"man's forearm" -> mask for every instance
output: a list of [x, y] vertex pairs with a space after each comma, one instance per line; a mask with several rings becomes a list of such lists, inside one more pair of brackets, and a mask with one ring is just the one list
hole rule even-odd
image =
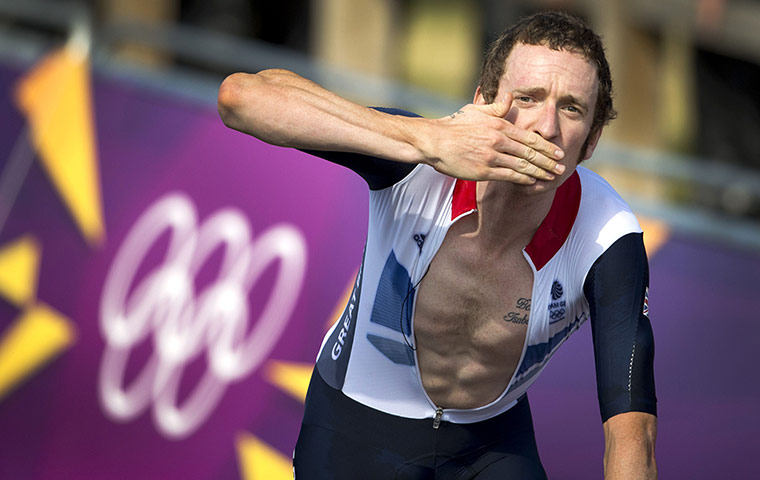
[[637, 412], [628, 412], [611, 417], [604, 425], [605, 440], [604, 473], [605, 480], [652, 480], [657, 478], [657, 470], [655, 457], [656, 419], [653, 415]]
[[304, 149], [346, 151], [384, 157], [393, 152], [394, 161], [418, 163], [424, 160], [418, 149], [412, 145], [410, 123], [421, 120], [389, 115], [358, 105], [330, 92], [311, 81], [285, 70], [266, 70], [257, 74], [236, 73], [226, 78], [219, 89], [218, 104], [220, 116], [227, 126], [251, 135], [271, 144]]

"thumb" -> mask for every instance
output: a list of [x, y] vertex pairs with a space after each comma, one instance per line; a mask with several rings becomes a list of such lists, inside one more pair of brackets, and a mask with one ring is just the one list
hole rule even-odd
[[511, 107], [513, 97], [511, 93], [507, 93], [500, 99], [497, 98], [494, 102], [488, 105], [488, 113], [494, 116], [502, 118], [506, 117]]
[[514, 98], [512, 93], [508, 92], [503, 97], [501, 100], [496, 102], [500, 104], [500, 114], [499, 116], [503, 118], [506, 117], [510, 110]]

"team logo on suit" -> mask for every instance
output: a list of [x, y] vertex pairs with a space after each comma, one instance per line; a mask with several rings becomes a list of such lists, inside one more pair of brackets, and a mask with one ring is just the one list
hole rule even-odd
[[564, 294], [564, 290], [562, 285], [556, 278], [553, 282], [550, 293], [551, 293], [551, 301], [548, 306], [549, 314], [549, 323], [551, 324], [559, 322], [565, 319], [566, 315], [566, 302], [563, 298]]

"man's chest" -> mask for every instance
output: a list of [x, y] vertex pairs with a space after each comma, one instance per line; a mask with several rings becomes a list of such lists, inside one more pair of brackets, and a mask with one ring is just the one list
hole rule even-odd
[[431, 263], [419, 287], [416, 301], [414, 322], [417, 339], [424, 344], [428, 341], [446, 342], [450, 340], [477, 348], [493, 348], [498, 351], [511, 350], [521, 351], [530, 315], [533, 273], [520, 248], [498, 254], [486, 251], [467, 238], [448, 235]]

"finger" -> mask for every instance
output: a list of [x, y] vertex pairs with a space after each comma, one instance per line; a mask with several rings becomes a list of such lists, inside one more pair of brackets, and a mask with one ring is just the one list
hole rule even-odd
[[537, 169], [546, 172], [561, 174], [565, 171], [566, 167], [549, 157], [531, 147], [524, 145], [520, 147], [523, 153], [516, 155], [518, 158], [523, 159], [528, 163]]
[[[521, 159], [530, 164], [542, 170], [556, 174], [561, 174], [565, 171], [566, 167], [537, 150], [537, 146], [531, 147], [511, 138], [504, 134], [500, 143], [494, 147], [497, 151], [512, 158]], [[541, 138], [540, 136], [536, 135], [541, 140], [553, 146], [552, 150], [556, 149], [557, 147]], [[526, 142], [525, 138], [521, 138]]]
[[503, 118], [505, 114], [504, 112], [505, 106], [500, 102], [495, 102], [490, 104], [480, 105], [474, 105], [472, 106], [489, 116], [499, 118]]
[[502, 118], [504, 118], [509, 114], [514, 97], [509, 91], [508, 93], [506, 93], [502, 99], [502, 102], [505, 106], [505, 110], [503, 116], [502, 114]]
[[[540, 154], [536, 159], [540, 162], [539, 165], [550, 170], [555, 170], [557, 165], [556, 160], [560, 160], [564, 157], [564, 153], [561, 148], [545, 139], [536, 133], [519, 128], [508, 122], [507, 121], [503, 132], [507, 135], [507, 137]], [[528, 156], [533, 154], [522, 155], [522, 151], [518, 155], [531, 160]], [[561, 170], [556, 172], [561, 174]], [[564, 167], [562, 167], [562, 171], [564, 171]]]
[[491, 116], [502, 118], [505, 118], [508, 114], [510, 110], [513, 98], [511, 94], [507, 94], [500, 100], [496, 99], [495, 101], [489, 104], [483, 105], [475, 105], [478, 107], [485, 113]]
[[517, 171], [510, 168], [494, 168], [489, 172], [487, 180], [504, 181], [517, 184], [526, 185], [533, 185], [537, 180], [536, 178]]
[[488, 113], [493, 116], [505, 119], [509, 112], [511, 108], [513, 97], [512, 95], [508, 93], [500, 100], [496, 100], [492, 103], [485, 106], [488, 108]]
[[[507, 168], [521, 174], [537, 179], [550, 181], [555, 179], [555, 175], [545, 169], [538, 166], [527, 159], [505, 154], [501, 154], [496, 161], [496, 165], [499, 167]], [[539, 155], [534, 151], [532, 151], [534, 155]]]

